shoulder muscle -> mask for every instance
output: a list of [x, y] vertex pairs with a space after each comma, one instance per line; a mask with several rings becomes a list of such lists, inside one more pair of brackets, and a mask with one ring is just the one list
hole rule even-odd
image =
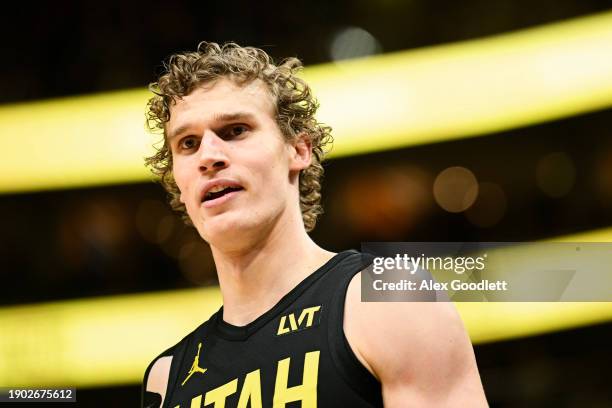
[[350, 345], [359, 359], [382, 383], [385, 406], [404, 406], [412, 404], [416, 406], [486, 406], [486, 401], [478, 373], [472, 346], [459, 316], [451, 302], [361, 302], [361, 274], [357, 274], [350, 283], [345, 306], [345, 332]]

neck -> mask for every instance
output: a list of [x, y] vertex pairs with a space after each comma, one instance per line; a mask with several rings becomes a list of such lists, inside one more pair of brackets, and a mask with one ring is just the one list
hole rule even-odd
[[257, 239], [249, 245], [243, 245], [239, 250], [225, 251], [220, 247], [211, 246], [219, 279], [223, 300], [223, 319], [230, 324], [241, 326], [248, 324], [274, 306], [279, 300], [304, 279], [330, 259], [334, 254], [321, 248], [313, 242], [303, 228], [300, 217], [299, 222], [284, 223], [279, 222], [262, 238]]

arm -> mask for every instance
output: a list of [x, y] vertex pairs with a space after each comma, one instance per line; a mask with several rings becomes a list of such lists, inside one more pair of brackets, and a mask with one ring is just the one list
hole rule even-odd
[[426, 406], [431, 407], [453, 407], [457, 406], [484, 407], [488, 406], [477, 368], [472, 346], [460, 318], [451, 302], [391, 302], [385, 303], [361, 302], [361, 274], [357, 274], [349, 285], [345, 306], [344, 330], [350, 345], [359, 360], [382, 383], [383, 399], [386, 407]]
[[144, 381], [145, 392], [143, 394], [143, 408], [157, 408], [162, 407], [165, 398], [172, 359], [172, 356], [165, 356], [156, 360], [147, 372]]

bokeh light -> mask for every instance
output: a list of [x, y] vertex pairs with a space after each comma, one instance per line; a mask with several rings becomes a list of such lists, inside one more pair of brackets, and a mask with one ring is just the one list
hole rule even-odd
[[165, 242], [172, 236], [175, 226], [175, 216], [170, 214], [166, 215], [158, 221], [156, 235], [156, 242], [161, 243]]
[[159, 240], [158, 225], [163, 218], [169, 214], [168, 205], [158, 200], [145, 199], [140, 202], [136, 214], [136, 225], [139, 232], [145, 240], [151, 243], [160, 244]]
[[478, 195], [478, 182], [473, 172], [466, 168], [458, 166], [453, 166], [446, 169], [439, 173], [435, 180], [433, 188], [434, 197], [439, 206], [448, 212], [457, 213], [462, 212], [470, 208], [475, 201]]
[[432, 176], [419, 167], [401, 166], [392, 166], [374, 171], [365, 170], [351, 178], [341, 192], [341, 198], [338, 202], [347, 221], [357, 234], [378, 239], [396, 240], [403, 239], [430, 209], [432, 200], [430, 189]]
[[548, 196], [554, 198], [559, 198], [568, 194], [574, 185], [576, 176], [575, 166], [572, 159], [564, 152], [554, 152], [542, 157], [538, 162], [536, 168], [536, 179], [538, 187]]
[[608, 208], [612, 207], [612, 145], [603, 149], [595, 163], [593, 178], [595, 187], [598, 191], [598, 195], [601, 203], [604, 208]]
[[178, 259], [181, 272], [188, 281], [196, 285], [204, 285], [217, 283], [214, 263], [211, 250], [208, 244], [195, 235], [183, 243], [179, 250]]
[[484, 182], [479, 184], [478, 191], [478, 197], [472, 206], [466, 210], [465, 215], [470, 222], [478, 227], [485, 228], [491, 227], [499, 223], [506, 213], [508, 205], [506, 195], [504, 191], [498, 184], [490, 182]]
[[371, 34], [367, 31], [359, 27], [348, 27], [340, 30], [336, 33], [330, 44], [330, 56], [333, 61], [338, 61], [348, 59], [370, 56], [381, 52], [382, 48], [378, 40]]

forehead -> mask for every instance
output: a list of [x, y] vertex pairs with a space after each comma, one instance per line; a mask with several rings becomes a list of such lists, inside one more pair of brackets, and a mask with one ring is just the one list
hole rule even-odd
[[248, 113], [259, 119], [274, 119], [275, 108], [274, 99], [266, 84], [259, 79], [243, 84], [238, 84], [229, 78], [222, 78], [211, 83], [200, 85], [188, 95], [180, 99], [170, 106], [170, 119], [166, 125], [166, 130], [170, 133], [175, 129], [181, 126], [185, 121], [200, 120], [211, 120], [222, 115], [237, 112]]

